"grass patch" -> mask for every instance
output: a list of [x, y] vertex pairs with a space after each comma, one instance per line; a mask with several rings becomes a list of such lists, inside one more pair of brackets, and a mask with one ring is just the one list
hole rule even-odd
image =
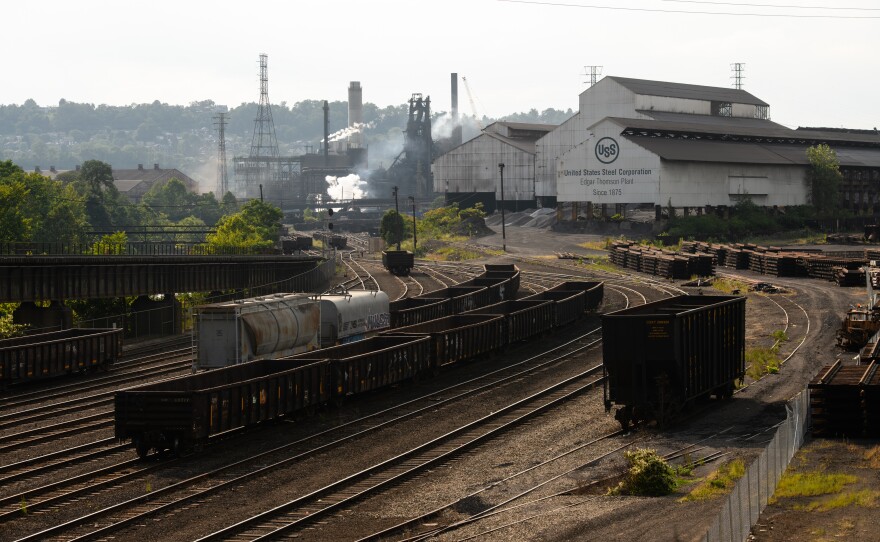
[[610, 262], [611, 261], [607, 256], [578, 260], [578, 264], [588, 269], [616, 273], [620, 273], [620, 268]]
[[755, 381], [768, 374], [778, 374], [780, 367], [781, 361], [778, 355], [778, 344], [770, 348], [763, 347], [748, 349], [745, 356], [747, 365], [746, 374]]
[[803, 473], [785, 473], [781, 478], [774, 495], [771, 499], [771, 504], [781, 498], [808, 497], [839, 493], [845, 485], [854, 483], [858, 480], [854, 475], [826, 473], [816, 471]]
[[835, 509], [844, 508], [851, 506], [856, 506], [868, 508], [875, 507], [880, 492], [873, 490], [865, 489], [860, 491], [848, 492], [844, 492], [829, 498], [813, 501], [806, 505], [802, 506], [796, 506], [795, 509], [813, 512], [823, 512]]
[[748, 292], [750, 286], [745, 282], [736, 280], [716, 277], [712, 284], [713, 288], [729, 295], [738, 290], [741, 293]]
[[590, 241], [578, 244], [579, 247], [592, 250], [608, 250], [615, 239], [607, 238], [603, 241]]
[[698, 501], [711, 499], [721, 495], [726, 494], [732, 490], [736, 483], [745, 473], [745, 465], [742, 459], [734, 459], [719, 468], [708, 476], [696, 487], [687, 495], [680, 500], [685, 501]]
[[868, 466], [873, 469], [880, 469], [880, 446], [873, 446], [873, 447], [864, 452], [864, 458], [867, 462]]
[[447, 247], [442, 247], [430, 253], [425, 257], [428, 259], [438, 261], [461, 261], [481, 258], [482, 254], [476, 251], [453, 246], [445, 246]]

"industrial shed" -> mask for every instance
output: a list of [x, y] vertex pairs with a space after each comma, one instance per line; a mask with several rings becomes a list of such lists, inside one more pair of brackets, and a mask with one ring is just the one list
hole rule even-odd
[[503, 122], [496, 122], [489, 126], [478, 136], [452, 149], [447, 153], [436, 158], [433, 163], [434, 191], [446, 195], [448, 201], [461, 201], [465, 205], [473, 201], [482, 201], [489, 212], [494, 211], [496, 206], [495, 202], [502, 200], [499, 163], [504, 163], [504, 200], [507, 208], [513, 209], [534, 207], [535, 197], [535, 142], [556, 128], [556, 125]]
[[544, 206], [562, 202], [605, 204], [642, 204], [665, 205], [670, 202], [676, 207], [730, 206], [747, 196], [760, 205], [779, 206], [808, 203], [806, 149], [825, 142], [837, 152], [844, 178], [841, 190], [843, 205], [856, 211], [873, 211], [880, 201], [880, 136], [876, 131], [811, 129], [792, 130], [769, 120], [769, 105], [743, 90], [613, 77], [607, 77], [580, 95], [580, 112], [536, 143], [536, 195]]

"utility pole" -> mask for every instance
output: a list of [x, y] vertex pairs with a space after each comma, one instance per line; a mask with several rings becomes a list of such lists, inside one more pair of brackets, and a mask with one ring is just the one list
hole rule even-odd
[[[395, 209], [399, 217], [398, 193], [398, 186], [393, 186], [393, 195], [395, 202]], [[398, 236], [397, 249], [399, 251], [401, 250], [400, 239], [402, 232], [399, 232], [400, 236]]]
[[504, 181], [503, 172], [505, 167], [505, 163], [499, 163], [498, 166], [500, 171], [501, 187], [501, 200], [502, 222], [502, 231], [503, 251], [506, 252], [506, 233], [505, 222], [504, 195]]
[[413, 254], [415, 254], [417, 246], [416, 217], [416, 204], [414, 196], [409, 196], [408, 200], [409, 199], [412, 203], [412, 208], [413, 230]]

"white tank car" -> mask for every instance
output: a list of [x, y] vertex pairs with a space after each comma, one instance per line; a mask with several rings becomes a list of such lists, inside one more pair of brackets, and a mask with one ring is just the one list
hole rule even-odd
[[337, 293], [323, 294], [314, 298], [320, 303], [321, 319], [321, 333], [320, 342], [322, 347], [351, 342], [365, 338], [390, 327], [389, 299], [387, 293], [380, 291], [349, 291]]
[[195, 309], [194, 342], [198, 350], [197, 367], [203, 369], [224, 367], [258, 359], [274, 359], [319, 348], [320, 314], [320, 304], [306, 294], [279, 293], [267, 296], [203, 305]]

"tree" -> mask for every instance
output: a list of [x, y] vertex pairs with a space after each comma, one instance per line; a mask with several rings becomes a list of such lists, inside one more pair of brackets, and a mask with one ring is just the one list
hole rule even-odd
[[164, 213], [171, 221], [178, 221], [193, 214], [196, 195], [190, 193], [183, 182], [175, 177], [163, 183], [156, 183], [145, 193], [142, 200], [144, 204], [159, 212]]
[[404, 221], [402, 216], [395, 210], [392, 209], [385, 212], [382, 218], [380, 228], [380, 235], [388, 246], [395, 245], [401, 242], [404, 236]]
[[216, 248], [226, 249], [231, 248], [270, 248], [278, 241], [280, 230], [282, 214], [281, 210], [273, 205], [256, 200], [251, 200], [243, 206], [240, 212], [230, 215], [226, 215], [218, 221], [216, 234], [208, 235], [207, 240], [210, 245]]
[[835, 151], [826, 144], [821, 144], [807, 149], [807, 156], [810, 163], [808, 178], [810, 185], [810, 201], [819, 213], [830, 213], [838, 206], [839, 198], [839, 185], [842, 179], [842, 175], [839, 169], [839, 161]]

